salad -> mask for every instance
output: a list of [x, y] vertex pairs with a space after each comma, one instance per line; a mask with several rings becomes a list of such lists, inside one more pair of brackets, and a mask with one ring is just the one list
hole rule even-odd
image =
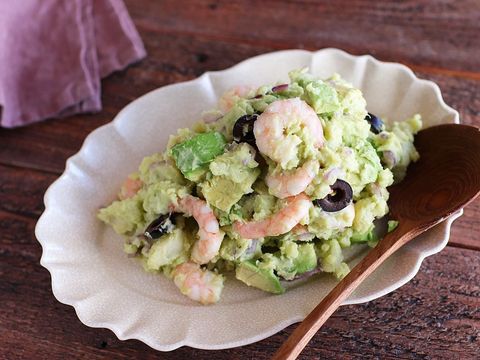
[[[202, 114], [201, 119], [190, 128], [178, 130], [177, 134], [171, 136], [165, 150], [144, 158], [137, 171], [129, 175], [120, 189], [117, 200], [98, 211], [98, 217], [124, 238], [124, 252], [140, 260], [147, 271], [161, 273], [170, 278], [183, 294], [204, 304], [216, 303], [220, 298], [227, 272], [234, 272], [236, 278], [246, 284], [274, 294], [285, 292], [284, 282], [322, 272], [330, 273], [340, 279], [350, 271], [343, 258], [342, 249], [361, 244], [375, 245], [379, 240], [377, 221], [388, 213], [388, 186], [403, 179], [410, 161], [416, 161], [419, 156], [413, 144], [414, 135], [423, 127], [420, 115], [389, 125], [368, 111], [362, 92], [336, 74], [323, 81], [309, 73], [307, 68], [290, 72], [290, 83], [257, 87], [239, 86], [227, 92], [220, 99], [216, 108]], [[399, 223], [390, 219], [387, 231], [392, 231]]]

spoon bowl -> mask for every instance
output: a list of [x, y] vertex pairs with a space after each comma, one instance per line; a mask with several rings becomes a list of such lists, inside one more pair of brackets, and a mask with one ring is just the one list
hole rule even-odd
[[399, 221], [399, 226], [392, 232], [387, 234], [367, 255], [362, 261], [353, 268], [304, 320], [275, 354], [273, 359], [295, 359], [308, 342], [331, 315], [352, 292], [360, 285], [362, 281], [392, 254], [409, 241], [442, 221], [475, 199], [480, 193], [480, 129], [471, 126], [448, 124], [428, 128], [419, 132], [415, 139], [415, 145], [420, 155], [420, 160], [410, 166], [404, 180], [390, 189], [389, 209], [389, 217]]
[[454, 124], [446, 124], [425, 129], [419, 132], [415, 139], [415, 145], [420, 155], [419, 161], [410, 165], [405, 180], [389, 189], [390, 193], [389, 205], [391, 218], [406, 222], [419, 224], [440, 222], [461, 208], [478, 195], [480, 188], [480, 129], [471, 126]]

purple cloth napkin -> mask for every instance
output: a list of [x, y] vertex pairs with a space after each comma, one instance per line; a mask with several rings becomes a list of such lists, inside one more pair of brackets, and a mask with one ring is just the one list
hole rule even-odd
[[115, 71], [143, 58], [146, 54], [143, 44], [131, 20], [122, 0], [26, 0], [18, 1], [0, 0], [0, 107], [0, 125], [6, 127], [20, 126], [52, 117], [61, 117], [82, 112], [92, 112], [101, 110], [101, 94], [100, 79]]

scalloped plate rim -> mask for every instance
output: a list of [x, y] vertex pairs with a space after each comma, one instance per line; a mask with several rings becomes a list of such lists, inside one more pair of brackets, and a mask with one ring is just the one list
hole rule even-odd
[[[49, 187], [45, 193], [44, 198], [45, 209], [41, 215], [35, 227], [35, 234], [42, 248], [42, 255], [39, 263], [50, 272], [52, 291], [56, 299], [61, 303], [72, 306], [81, 322], [90, 327], [99, 328], [109, 328], [120, 340], [135, 339], [140, 340], [155, 349], [162, 351], [170, 351], [183, 346], [188, 346], [200, 349], [212, 350], [223, 349], [241, 346], [265, 339], [292, 324], [302, 320], [302, 316], [295, 315], [288, 319], [280, 320], [277, 324], [250, 337], [239, 340], [216, 344], [200, 344], [184, 338], [178, 341], [167, 344], [160, 344], [145, 336], [139, 331], [130, 336], [124, 336], [125, 330], [115, 322], [98, 323], [93, 320], [87, 320], [86, 316], [78, 310], [77, 301], [69, 301], [63, 297], [56, 281], [55, 265], [45, 261], [45, 254], [48, 250], [48, 240], [41, 239], [40, 232], [48, 218], [50, 200], [59, 184], [66, 179], [74, 163], [82, 157], [90, 142], [98, 138], [100, 133], [110, 130], [117, 132], [117, 127], [133, 104], [152, 96], [159, 90], [188, 85], [200, 82], [205, 78], [210, 78], [211, 75], [222, 76], [253, 61], [278, 55], [298, 53], [309, 54], [312, 58], [320, 53], [336, 53], [354, 59], [367, 58], [374, 62], [376, 66], [394, 66], [414, 80], [427, 84], [433, 91], [440, 107], [450, 113], [454, 114], [454, 122], [459, 124], [459, 113], [445, 103], [438, 85], [432, 81], [418, 78], [411, 69], [401, 63], [380, 61], [370, 55], [353, 55], [337, 48], [325, 48], [315, 51], [311, 51], [300, 49], [281, 50], [258, 55], [244, 60], [226, 69], [217, 71], [207, 71], [197, 78], [187, 81], [167, 85], [153, 90], [143, 95], [126, 105], [115, 117], [112, 121], [99, 127], [91, 132], [85, 139], [79, 151], [67, 160], [65, 171]], [[353, 301], [348, 300], [341, 305], [357, 304], [367, 302], [385, 295], [409, 282], [417, 273], [424, 259], [442, 250], [448, 242], [451, 225], [455, 219], [462, 215], [462, 209], [445, 221], [445, 239], [430, 250], [416, 253], [417, 257], [415, 263], [410, 272], [398, 281], [370, 296], [365, 296]]]

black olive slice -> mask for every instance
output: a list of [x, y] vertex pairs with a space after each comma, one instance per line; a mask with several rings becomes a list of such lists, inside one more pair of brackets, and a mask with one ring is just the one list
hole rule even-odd
[[333, 194], [330, 194], [325, 197], [326, 198], [314, 200], [313, 204], [320, 207], [327, 212], [335, 212], [343, 209], [349, 205], [352, 200], [353, 196], [353, 191], [350, 185], [346, 181], [338, 179], [331, 187]]
[[255, 147], [256, 147], [255, 137], [253, 131], [254, 127], [254, 123], [258, 117], [257, 113], [252, 115], [245, 115], [239, 118], [236, 122], [233, 128], [233, 138], [236, 143], [245, 142]]
[[368, 114], [365, 118], [365, 119], [370, 125], [370, 131], [374, 133], [374, 134], [378, 134], [383, 131], [384, 125], [383, 121], [378, 117], [377, 116], [370, 113], [368, 113]]
[[144, 233], [145, 236], [150, 239], [156, 239], [163, 235], [172, 231], [175, 225], [175, 219], [172, 212], [168, 214], [162, 215], [149, 224]]

